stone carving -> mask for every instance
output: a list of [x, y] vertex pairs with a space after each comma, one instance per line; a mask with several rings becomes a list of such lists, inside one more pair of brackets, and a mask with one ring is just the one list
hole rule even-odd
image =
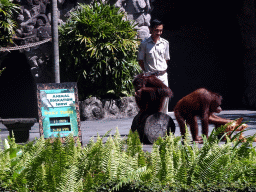
[[95, 120], [104, 119], [132, 117], [136, 115], [138, 112], [138, 108], [135, 101], [134, 97], [125, 97], [120, 99], [112, 100], [100, 100], [95, 97], [90, 98], [80, 102], [80, 112], [81, 120]]
[[24, 52], [29, 63], [31, 68], [31, 72], [34, 78], [36, 83], [42, 83], [40, 82], [49, 83], [54, 81], [52, 81], [53, 79], [52, 70], [47, 69], [52, 67], [47, 67], [50, 65], [51, 61], [51, 54], [52, 46], [50, 42], [38, 46], [34, 47], [24, 51]]
[[46, 6], [50, 4], [49, 0], [40, 0], [42, 1], [37, 0], [31, 1], [33, 0], [28, 0], [25, 2], [21, 1], [21, 9], [17, 17], [18, 28], [16, 31], [16, 36], [14, 39], [15, 42], [20, 45], [25, 44], [36, 42], [50, 37], [51, 35], [51, 26], [49, 22], [49, 17], [48, 19], [47, 14], [49, 11]]
[[152, 9], [151, 8], [150, 0], [118, 0], [115, 5], [120, 8], [127, 13], [127, 19], [130, 20], [134, 20], [138, 26], [137, 25], [138, 33], [138, 37], [143, 40], [149, 36], [149, 30], [148, 26], [150, 26], [150, 20], [151, 18], [150, 13]]
[[150, 24], [150, 14], [151, 8], [149, 0], [119, 0], [118, 2], [117, 0], [116, 6], [120, 7], [123, 10], [127, 13], [127, 16], [128, 20], [133, 20], [137, 22], [139, 27], [142, 26], [149, 26]]
[[[51, 26], [50, 21], [47, 15], [49, 12], [50, 0], [29, 0], [23, 1], [19, 0], [15, 2], [17, 2], [22, 6], [17, 16], [17, 21], [18, 27], [15, 32], [14, 41], [17, 45], [25, 45], [33, 43], [47, 39], [51, 37]], [[31, 67], [31, 71], [34, 78], [37, 83], [44, 82], [45, 78], [49, 72], [47, 72], [46, 67], [50, 57], [51, 53], [51, 43], [46, 43], [39, 46], [33, 46], [35, 47], [27, 48], [20, 51], [26, 55], [28, 62]]]
[[[18, 27], [15, 32], [13, 40], [15, 44], [19, 45], [25, 45], [45, 40], [51, 38], [51, 9], [50, 0], [16, 0], [16, 3], [20, 4], [21, 8], [16, 18], [17, 23]], [[52, 48], [51, 42], [50, 42], [35, 46], [21, 50], [26, 56], [29, 63], [31, 67], [31, 71], [36, 83], [43, 83], [52, 82], [53, 78], [52, 68], [48, 66], [50, 66], [51, 60]], [[74, 7], [74, 2], [69, 2], [69, 0], [66, 0], [66, 4], [64, 6], [65, 0], [59, 0], [58, 1], [58, 8], [62, 11], [58, 11], [58, 25], [62, 24], [64, 16], [68, 11]]]

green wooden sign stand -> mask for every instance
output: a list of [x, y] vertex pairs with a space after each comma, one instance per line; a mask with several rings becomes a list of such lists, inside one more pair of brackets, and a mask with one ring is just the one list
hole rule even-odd
[[41, 84], [37, 84], [37, 92], [38, 108], [39, 122], [40, 136], [44, 134], [44, 138], [54, 138], [59, 135], [63, 143], [66, 137], [71, 133], [76, 141], [79, 137], [79, 140], [82, 141], [82, 136], [80, 126], [80, 117], [78, 99], [78, 95], [77, 84], [73, 82], [69, 82], [67, 83], [55, 83]]

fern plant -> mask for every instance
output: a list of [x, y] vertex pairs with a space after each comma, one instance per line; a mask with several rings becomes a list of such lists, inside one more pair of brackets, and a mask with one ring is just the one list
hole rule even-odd
[[66, 140], [65, 144], [61, 143], [59, 138], [52, 140], [47, 140], [40, 138], [23, 146], [16, 144], [14, 139], [10, 138], [4, 142], [4, 149], [0, 150], [0, 186], [6, 190], [25, 191], [180, 191], [184, 190], [191, 191], [196, 191], [200, 190], [209, 191], [217, 191], [222, 188], [231, 189], [248, 190], [253, 187], [256, 187], [256, 151], [252, 144], [252, 139], [248, 138], [246, 142], [242, 143], [239, 140], [227, 139], [227, 143], [220, 145], [218, 136], [218, 128], [210, 135], [208, 139], [204, 138], [205, 143], [200, 147], [196, 144], [192, 144], [191, 137], [186, 134], [184, 142], [181, 142], [181, 137], [176, 137], [171, 134], [163, 138], [159, 138], [154, 144], [150, 154], [144, 152], [137, 133], [130, 132], [126, 138], [122, 139], [118, 131], [112, 136], [108, 136], [110, 131], [103, 137], [92, 138], [86, 146], [82, 147], [79, 141], [75, 142], [71, 134]]
[[[15, 157], [13, 156], [9, 162], [18, 162], [15, 164], [11, 164], [10, 169], [12, 173], [12, 179], [13, 183], [8, 185], [11, 186], [13, 190], [28, 191], [34, 190], [35, 191], [58, 191], [62, 190], [64, 185], [69, 189], [74, 189], [82, 187], [81, 182], [81, 175], [76, 174], [80, 172], [74, 172], [76, 169], [78, 161], [77, 160], [76, 149], [75, 151], [73, 147], [73, 153], [74, 155], [72, 159], [66, 157], [70, 157], [67, 151], [71, 151], [70, 145], [74, 145], [74, 141], [69, 140], [67, 145], [64, 145], [61, 143], [59, 138], [57, 138], [52, 142], [49, 140], [45, 141], [42, 137], [40, 139], [34, 142], [30, 142], [22, 148], [22, 153], [18, 152]], [[75, 174], [75, 177], [70, 177], [70, 176]], [[69, 180], [65, 180], [65, 178], [69, 178]], [[64, 150], [68, 148], [70, 150]]]

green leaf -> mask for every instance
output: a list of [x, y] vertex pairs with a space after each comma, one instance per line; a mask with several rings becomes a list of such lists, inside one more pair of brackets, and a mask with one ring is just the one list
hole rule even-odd
[[[83, 96], [82, 100], [91, 95], [97, 96], [103, 98], [107, 95], [107, 90], [114, 90], [116, 97], [120, 97], [122, 92], [133, 93], [133, 88], [130, 82], [136, 74], [141, 72], [138, 63], [132, 61], [136, 61], [136, 55], [138, 44], [136, 40], [136, 29], [132, 26], [131, 22], [123, 20], [124, 14], [116, 7], [107, 3], [98, 3], [94, 2], [91, 6], [84, 4], [79, 4], [78, 8], [73, 12], [65, 24], [60, 27], [60, 57], [61, 74], [62, 81], [73, 81], [73, 79], [79, 79], [78, 86], [80, 94]], [[84, 75], [83, 71], [86, 71], [86, 76]], [[77, 63], [73, 61], [77, 59]], [[123, 65], [122, 61], [126, 61]], [[76, 64], [76, 67], [71, 67]]]

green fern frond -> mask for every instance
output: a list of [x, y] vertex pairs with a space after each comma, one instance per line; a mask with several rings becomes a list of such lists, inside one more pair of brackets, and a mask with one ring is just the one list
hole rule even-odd
[[192, 142], [192, 139], [189, 133], [188, 127], [186, 123], [185, 124], [185, 131], [184, 140], [183, 138], [184, 143], [189, 144], [193, 143]]
[[119, 164], [119, 151], [117, 149], [116, 145], [115, 145], [113, 140], [112, 137], [109, 137], [109, 143], [111, 143], [111, 147], [109, 153], [108, 168], [109, 178], [112, 179], [117, 178], [117, 172]]
[[130, 156], [134, 156], [135, 154], [143, 152], [142, 145], [140, 141], [139, 135], [137, 131], [133, 132], [130, 130], [128, 135], [127, 138], [126, 142], [127, 146], [127, 152]]
[[176, 174], [177, 180], [181, 186], [182, 184], [183, 188], [184, 186], [186, 187], [188, 176], [187, 162], [185, 160], [184, 153], [182, 150], [181, 155], [181, 163], [179, 167], [177, 168], [177, 172]]
[[165, 170], [166, 174], [165, 177], [167, 182], [170, 184], [173, 184], [175, 181], [175, 174], [173, 162], [173, 155], [172, 151], [169, 150], [169, 148], [166, 148], [165, 162], [166, 166], [166, 172]]
[[125, 143], [123, 139], [121, 137], [119, 131], [117, 126], [116, 131], [114, 135], [114, 142], [116, 146], [118, 149], [119, 150], [124, 150], [124, 143]]
[[126, 177], [127, 173], [132, 170], [130, 166], [129, 165], [130, 159], [126, 152], [124, 150], [120, 155], [120, 157], [118, 169], [118, 178], [116, 179], [121, 180], [122, 180], [122, 178]]
[[82, 178], [77, 177], [78, 168], [76, 166], [72, 165], [69, 169], [65, 169], [63, 173], [62, 172], [61, 177], [59, 185], [56, 189], [56, 191], [65, 192], [75, 192], [82, 191], [83, 189]]
[[227, 158], [225, 157], [229, 156], [231, 149], [231, 143], [228, 144], [220, 146], [218, 144], [212, 145], [211, 149], [207, 151], [209, 152], [203, 156], [199, 157], [198, 163], [200, 175], [199, 178], [203, 180], [204, 182], [215, 181], [218, 177], [220, 170], [225, 168], [229, 162]]
[[119, 191], [119, 188], [123, 186], [125, 184], [129, 184], [135, 181], [139, 181], [144, 175], [149, 173], [146, 167], [147, 166], [143, 167], [142, 167], [133, 171], [128, 172], [128, 174], [126, 178], [122, 178], [122, 180], [112, 188], [112, 190], [116, 190]]
[[161, 166], [161, 159], [160, 155], [159, 148], [154, 142], [151, 153], [152, 168], [152, 171], [153, 177], [158, 177], [159, 175], [159, 173], [162, 167]]

